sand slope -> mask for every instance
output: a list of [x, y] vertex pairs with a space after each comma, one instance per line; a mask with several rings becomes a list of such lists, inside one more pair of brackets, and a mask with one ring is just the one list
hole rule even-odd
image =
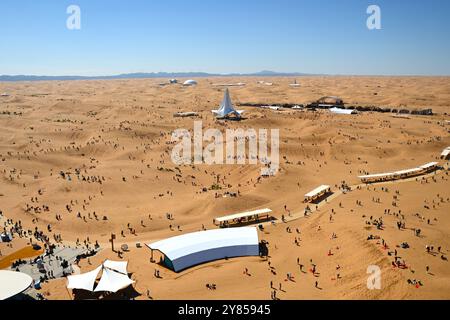
[[[441, 173], [427, 184], [413, 181], [389, 186], [389, 192], [365, 189], [338, 196], [309, 217], [267, 228], [260, 236], [270, 242], [270, 261], [277, 275], [269, 270], [268, 262], [255, 257], [210, 263], [176, 274], [161, 268], [163, 279], [154, 279], [149, 250], [134, 248], [134, 242], [148, 242], [187, 232], [212, 227], [213, 217], [270, 206], [277, 218], [290, 213], [295, 216], [303, 212], [303, 194], [322, 184], [330, 184], [334, 189], [344, 181], [350, 185], [358, 183], [357, 176], [363, 172], [375, 173], [411, 168], [436, 160], [443, 149], [450, 145], [449, 127], [443, 123], [450, 106], [450, 78], [328, 77], [299, 78], [302, 88], [289, 88], [292, 79], [277, 78], [268, 79], [274, 86], [258, 85], [255, 79], [200, 79], [198, 87], [158, 86], [159, 80], [80, 81], [66, 82], [0, 83], [0, 91], [11, 95], [0, 99], [0, 208], [6, 217], [22, 222], [28, 229], [53, 227], [50, 235], [59, 234], [67, 245], [86, 238], [107, 248], [111, 232], [118, 234], [118, 243], [128, 243], [133, 249], [124, 255], [137, 282], [136, 290], [144, 295], [148, 288], [155, 299], [209, 298], [214, 299], [270, 299], [270, 280], [276, 288], [281, 282], [283, 291], [278, 290], [277, 296], [282, 299], [379, 299], [427, 298], [449, 299], [449, 264], [440, 255], [448, 256], [450, 193], [447, 173]], [[200, 113], [204, 128], [280, 129], [280, 150], [281, 170], [276, 177], [258, 180], [261, 165], [176, 166], [171, 161], [171, 132], [182, 127], [192, 131], [194, 118], [173, 118], [173, 112], [194, 111]], [[240, 122], [215, 122], [210, 111], [218, 106], [222, 98], [223, 90], [210, 85], [219, 82], [247, 82], [247, 86], [230, 90], [234, 103], [307, 103], [326, 95], [336, 95], [353, 104], [416, 108], [432, 108], [440, 114], [431, 117], [413, 116], [408, 119], [393, 118], [391, 114], [365, 113], [355, 116], [332, 115], [326, 112], [278, 111], [245, 107], [247, 120]], [[411, 249], [396, 249], [413, 271], [393, 269], [388, 252], [404, 241], [410, 243]], [[378, 265], [382, 271], [382, 290], [368, 290], [366, 285], [368, 265]], [[399, 217], [383, 214], [387, 208], [405, 215], [407, 228], [422, 228], [423, 238], [415, 237], [412, 230], [398, 231], [395, 224]], [[55, 300], [68, 298], [64, 280], [54, 280], [44, 287]], [[384, 218], [384, 231], [364, 228], [370, 216]], [[377, 241], [366, 241], [369, 234], [379, 235], [388, 243], [390, 249], [385, 251]], [[442, 252], [434, 256], [425, 252], [426, 244], [442, 247]], [[90, 260], [94, 264], [107, 257], [115, 258], [109, 249]], [[407, 279], [421, 280], [425, 286], [417, 288], [406, 283]], [[321, 276], [314, 277], [309, 271], [311, 258]], [[225, 191], [241, 193], [238, 198], [222, 197]], [[392, 206], [394, 190], [400, 191], [397, 207]], [[217, 283], [217, 291], [206, 290], [206, 283]], [[95, 269], [84, 260], [81, 264], [83, 271]], [[416, 213], [432, 220], [431, 225], [417, 218]], [[300, 273], [297, 258], [305, 267], [306, 274]], [[295, 282], [285, 280], [288, 272], [295, 276]], [[216, 184], [223, 189], [201, 191]], [[37, 212], [34, 208], [48, 206], [49, 211]], [[11, 253], [4, 244], [0, 244], [3, 254]], [[166, 213], [174, 214], [174, 221], [166, 220]], [[296, 236], [301, 238], [299, 247], [293, 242]], [[425, 274], [427, 264], [434, 275]], [[252, 276], [242, 274], [246, 266]], [[380, 198], [381, 203], [372, 202], [373, 197]], [[423, 208], [426, 200], [432, 209]], [[363, 206], [356, 205], [356, 200], [362, 200]], [[337, 234], [337, 239], [330, 239], [333, 232]], [[331, 209], [336, 212], [330, 222]], [[136, 232], [131, 235], [128, 225]], [[333, 280], [339, 272], [341, 279]]]

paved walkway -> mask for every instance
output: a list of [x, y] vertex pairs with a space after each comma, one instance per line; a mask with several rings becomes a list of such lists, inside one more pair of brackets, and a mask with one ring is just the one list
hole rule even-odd
[[[21, 265], [17, 268], [11, 268], [11, 270], [17, 270], [31, 276], [36, 283], [39, 282], [41, 277], [45, 276], [46, 273], [48, 276], [51, 270], [54, 276], [48, 279], [55, 279], [62, 278], [66, 272], [66, 274], [79, 273], [79, 269], [73, 266], [77, 256], [87, 253], [88, 250], [84, 247], [70, 247], [61, 245], [57, 245], [52, 255], [45, 255], [43, 259], [42, 258], [43, 263], [41, 268], [39, 268], [38, 264], [34, 262], [30, 263], [29, 259], [26, 264]], [[33, 287], [23, 293], [35, 299], [36, 299], [38, 293]], [[68, 267], [64, 269], [61, 264], [64, 259], [68, 262]], [[102, 249], [97, 249], [96, 252], [97, 252]], [[58, 261], [56, 258], [58, 255]]]

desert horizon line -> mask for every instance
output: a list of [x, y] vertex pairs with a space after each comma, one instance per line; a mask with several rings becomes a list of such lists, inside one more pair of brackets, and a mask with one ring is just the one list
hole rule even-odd
[[106, 75], [78, 75], [74, 74], [70, 75], [21, 74], [0, 74], [0, 82], [7, 82], [34, 81], [42, 81], [51, 80], [55, 81], [62, 80], [92, 80], [125, 79], [153, 79], [172, 77], [190, 77], [197, 78], [220, 77], [303, 77], [308, 76], [347, 77], [450, 77], [450, 74], [363, 74], [347, 74], [339, 73], [335, 74], [329, 73], [314, 73], [292, 72], [281, 72], [264, 70], [259, 72], [239, 73], [235, 72], [229, 73], [219, 73], [198, 71], [174, 72], [167, 72], [163, 71], [153, 72], [137, 72], [121, 73]]

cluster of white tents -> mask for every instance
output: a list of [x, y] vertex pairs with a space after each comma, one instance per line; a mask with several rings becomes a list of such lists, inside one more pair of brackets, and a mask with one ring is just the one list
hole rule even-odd
[[[104, 263], [94, 270], [83, 274], [67, 276], [68, 281], [67, 288], [70, 289], [78, 289], [93, 292], [110, 292], [115, 293], [126, 288], [134, 283], [134, 281], [128, 277], [127, 266], [128, 262], [121, 262], [106, 260]], [[100, 280], [96, 286], [95, 285], [100, 272], [102, 272]]]
[[[164, 86], [180, 84], [179, 83], [177, 79], [169, 79], [169, 80], [165, 82], [159, 83], [159, 86], [164, 87]], [[197, 81], [190, 79], [182, 83], [183, 86], [195, 86], [199, 83]]]

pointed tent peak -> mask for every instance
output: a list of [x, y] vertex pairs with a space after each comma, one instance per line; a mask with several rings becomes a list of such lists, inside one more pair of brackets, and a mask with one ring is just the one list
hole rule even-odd
[[233, 105], [232, 103], [230, 93], [229, 94], [229, 90], [230, 89], [226, 88], [224, 94], [224, 99], [223, 101], [226, 106], [231, 106], [233, 109]]
[[226, 102], [227, 102], [231, 103], [231, 99], [230, 95], [229, 90], [228, 88], [225, 88], [224, 93], [223, 100], [221, 106]]

